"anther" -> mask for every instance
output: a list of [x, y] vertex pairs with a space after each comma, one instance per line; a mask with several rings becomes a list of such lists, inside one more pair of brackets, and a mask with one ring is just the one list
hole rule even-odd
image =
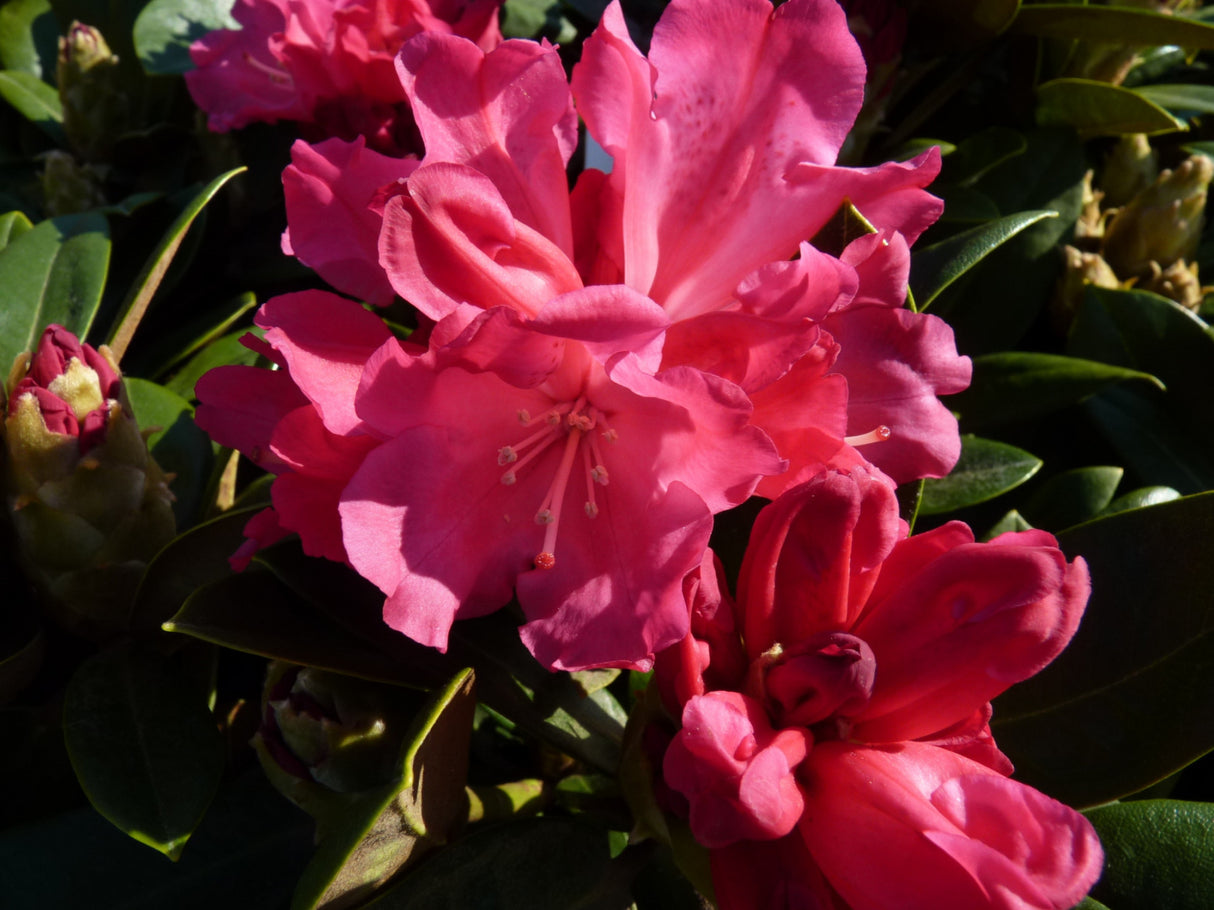
[[588, 501], [584, 503], [584, 511], [588, 518], [596, 518], [599, 513], [599, 507], [593, 502]]
[[520, 423], [525, 426], [531, 422], [531, 415], [527, 409], [519, 409], [517, 413], [517, 417]]
[[602, 464], [597, 464], [591, 469], [590, 474], [591, 479], [600, 485], [606, 486], [609, 482], [609, 475], [607, 470]]
[[549, 525], [553, 523], [556, 518], [550, 508], [543, 508], [537, 512], [534, 519], [536, 524], [545, 525]]
[[498, 465], [502, 466], [513, 463], [517, 461], [518, 456], [513, 447], [509, 446], [505, 446], [498, 449], [497, 461]]
[[509, 486], [514, 484], [517, 479], [515, 472], [511, 470], [503, 473], [500, 480], [503, 485]]

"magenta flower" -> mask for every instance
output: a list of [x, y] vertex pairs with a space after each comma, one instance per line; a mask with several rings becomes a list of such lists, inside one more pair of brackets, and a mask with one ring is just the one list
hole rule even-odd
[[875, 910], [879, 908], [1070, 908], [1080, 901], [1100, 873], [1102, 854], [1094, 830], [1078, 813], [1008, 778], [1012, 768], [989, 736], [990, 699], [1043, 667], [1065, 647], [1078, 625], [1090, 587], [1082, 560], [1068, 564], [1051, 536], [1041, 531], [1007, 534], [983, 545], [958, 521], [908, 539], [889, 485], [861, 471], [824, 474], [782, 496], [759, 515], [741, 571], [736, 609], [723, 599], [696, 597], [688, 640], [658, 657], [658, 684], [683, 721], [663, 760], [665, 782], [688, 799], [692, 832], [711, 852], [714, 886], [721, 909], [813, 906]]
[[197, 68], [185, 74], [187, 85], [197, 105], [207, 112], [210, 129], [222, 132], [260, 121], [294, 120], [302, 123], [305, 134], [317, 140], [332, 136], [352, 139], [361, 135], [372, 148], [398, 155], [419, 150], [406, 100], [393, 70], [393, 58], [405, 40], [425, 30], [465, 36], [488, 50], [501, 41], [496, 18], [501, 0], [238, 0], [232, 12], [241, 29], [212, 31], [189, 49]]

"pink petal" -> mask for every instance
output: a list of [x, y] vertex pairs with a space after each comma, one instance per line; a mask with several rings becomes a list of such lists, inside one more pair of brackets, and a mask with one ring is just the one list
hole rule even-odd
[[509, 306], [526, 315], [534, 315], [553, 297], [583, 286], [566, 254], [542, 234], [516, 219], [494, 183], [482, 174], [464, 165], [440, 163], [421, 167], [408, 180], [404, 193], [387, 201], [380, 241], [380, 261], [396, 291], [433, 319], [440, 319], [464, 302], [484, 309], [499, 305]]
[[[773, 10], [765, 0], [731, 0], [709, 4], [677, 0], [668, 7], [655, 30], [648, 63], [640, 56], [628, 37], [618, 5], [610, 5], [574, 73], [574, 93], [589, 130], [615, 160], [612, 181], [623, 188], [622, 232], [626, 283], [654, 298], [678, 319], [690, 306], [701, 312], [707, 301], [723, 300], [747, 273], [765, 263], [788, 258], [799, 243], [830, 217], [845, 193], [791, 192], [784, 176], [805, 161], [831, 165], [863, 99], [864, 63], [837, 4], [823, 0], [796, 0]], [[755, 136], [768, 138], [756, 147]]]
[[255, 322], [266, 330], [266, 339], [285, 359], [292, 379], [314, 405], [330, 431], [337, 434], [347, 434], [362, 427], [362, 422], [355, 411], [354, 400], [363, 369], [369, 356], [392, 335], [380, 318], [347, 299], [322, 291], [304, 291], [272, 298], [261, 308]]
[[806, 806], [799, 829], [815, 861], [852, 910], [925, 910], [997, 908], [1001, 910], [1067, 910], [1080, 900], [1098, 877], [1102, 860], [1099, 843], [1089, 823], [1075, 811], [947, 750], [911, 743], [892, 749], [860, 748], [834, 742], [816, 745], [800, 774]]
[[[851, 631], [863, 638], [867, 637], [852, 627], [881, 569], [881, 563], [905, 531], [891, 487], [881, 478], [859, 470], [851, 475], [828, 473], [789, 491], [759, 512], [739, 575], [738, 595], [743, 637], [752, 661], [776, 643], [794, 645], [820, 632]], [[882, 684], [885, 672], [881, 654], [874, 646], [878, 669], [878, 687]]]
[[196, 384], [195, 393], [199, 403], [195, 413], [195, 422], [219, 444], [239, 450], [260, 467], [279, 474], [286, 466], [271, 452], [269, 444], [275, 428], [285, 414], [310, 403], [286, 371], [273, 371], [247, 366], [224, 366], [212, 370], [203, 375]]
[[378, 241], [383, 218], [368, 206], [380, 188], [404, 179], [419, 165], [416, 160], [389, 157], [366, 148], [361, 135], [352, 142], [332, 138], [313, 146], [297, 140], [292, 147], [292, 163], [282, 172], [288, 227], [283, 239], [284, 249], [317, 272], [336, 289], [380, 306], [389, 305], [396, 296], [379, 262]]
[[[1078, 559], [1069, 565], [1052, 537], [1044, 532], [1036, 531], [1002, 536], [986, 544], [962, 542], [928, 562], [911, 567], [904, 559], [887, 563], [872, 594], [865, 616], [851, 629], [872, 647], [880, 669], [877, 689], [867, 710], [858, 719], [852, 735], [860, 741], [887, 742], [924, 737], [963, 719], [1012, 684], [1038, 672], [1064, 649], [1078, 626], [1090, 590], [1086, 565]], [[923, 553], [925, 544], [917, 538], [958, 538], [966, 529], [955, 522], [912, 539]]]
[[528, 41], [507, 41], [487, 55], [470, 42], [439, 34], [422, 34], [404, 46], [398, 59], [398, 72], [411, 100], [413, 113], [426, 145], [425, 164], [444, 162], [471, 166], [492, 180], [515, 219], [541, 233], [569, 257], [573, 251], [565, 166], [576, 144], [577, 120], [559, 57], [552, 46]]
[[742, 841], [712, 850], [710, 854], [712, 880], [717, 910], [787, 910], [791, 908], [810, 910], [850, 910], [827, 883], [797, 830], [784, 837], [770, 841]]

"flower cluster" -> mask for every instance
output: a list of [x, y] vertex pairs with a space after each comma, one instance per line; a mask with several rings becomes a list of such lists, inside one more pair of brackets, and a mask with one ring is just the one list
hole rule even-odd
[[[454, 621], [494, 612], [517, 597], [523, 642], [547, 668], [650, 667], [680, 727], [665, 752], [663, 772], [710, 857], [720, 907], [1071, 907], [1099, 874], [1101, 851], [1090, 826], [1073, 811], [1009, 779], [1011, 768], [990, 737], [991, 698], [1050, 662], [1074, 635], [1088, 592], [1085, 565], [1066, 562], [1051, 536], [1033, 531], [980, 544], [957, 522], [909, 539], [893, 494], [895, 484], [948, 473], [961, 451], [956, 421], [939, 398], [966, 388], [971, 373], [945, 322], [905, 307], [911, 245], [942, 211], [925, 187], [940, 169], [935, 149], [907, 162], [848, 169], [835, 163], [864, 101], [865, 60], [835, 0], [673, 0], [657, 25], [647, 56], [631, 42], [618, 2], [610, 4], [569, 79], [553, 46], [486, 38], [490, 6], [454, 3], [440, 26], [376, 31], [382, 5], [338, 4], [320, 29], [301, 0], [245, 1], [236, 14], [273, 23], [206, 39], [196, 59], [228, 61], [232, 78], [257, 79], [264, 112], [324, 125], [328, 101], [408, 109], [425, 154], [400, 158], [400, 138], [378, 113], [296, 144], [283, 178], [289, 223], [283, 246], [344, 294], [380, 308], [404, 297], [418, 312], [420, 327], [406, 337], [355, 300], [319, 289], [274, 297], [256, 316], [265, 338], [246, 341], [277, 368], [220, 367], [197, 383], [199, 425], [273, 474], [272, 507], [250, 521], [237, 565], [270, 541], [295, 532], [307, 553], [348, 564], [383, 591], [385, 623], [418, 642], [445, 650]], [[733, 606], [707, 549], [714, 516], [757, 494], [774, 499], [756, 523]], [[813, 238], [848, 205], [872, 228], [840, 249], [820, 250]], [[612, 162], [567, 181], [580, 120]], [[226, 128], [256, 117], [247, 93], [232, 92], [237, 108], [212, 115]], [[192, 86], [219, 85], [203, 66]]]
[[1080, 901], [1100, 873], [1102, 854], [1095, 832], [1080, 814], [1007, 777], [1013, 768], [991, 739], [991, 698], [1042, 668], [1065, 647], [1077, 628], [1088, 594], [1088, 573], [1081, 559], [1068, 564], [1051, 536], [1041, 530], [1007, 534], [976, 544], [968, 527], [956, 521], [909, 539], [889, 486], [860, 468], [851, 474], [827, 473], [783, 495], [759, 514], [741, 572], [736, 605], [715, 578], [707, 559], [692, 587], [693, 629], [680, 645], [658, 656], [657, 678], [666, 703], [682, 722], [662, 761], [665, 781], [685, 798], [692, 832], [711, 852], [713, 882], [721, 909], [786, 906], [866, 908], [1070, 908]]
[[211, 130], [228, 131], [254, 122], [299, 121], [314, 138], [362, 136], [374, 148], [398, 156], [418, 150], [407, 102], [393, 71], [393, 59], [403, 43], [420, 32], [444, 32], [466, 37], [488, 50], [502, 40], [497, 23], [499, 0], [275, 0], [238, 0], [231, 13], [241, 28], [212, 31], [191, 46], [191, 56], [197, 68], [185, 74], [186, 83], [196, 104], [207, 113]]

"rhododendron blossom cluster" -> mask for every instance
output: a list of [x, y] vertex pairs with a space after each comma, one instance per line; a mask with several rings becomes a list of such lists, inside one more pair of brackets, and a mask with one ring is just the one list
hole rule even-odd
[[[280, 372], [256, 378], [247, 368], [226, 368], [199, 383], [199, 425], [276, 473], [273, 516], [248, 529], [257, 542], [296, 530], [308, 552], [347, 562], [386, 593], [385, 621], [416, 640], [443, 649], [453, 620], [494, 611], [516, 595], [527, 619], [521, 635], [542, 664], [554, 668], [644, 666], [688, 631], [681, 581], [702, 559], [713, 516], [757, 492], [771, 497], [827, 468], [874, 464], [896, 481], [946, 474], [960, 452], [955, 420], [937, 397], [966, 387], [970, 370], [943, 321], [903, 309], [911, 241], [939, 215], [940, 202], [922, 190], [939, 168], [935, 150], [909, 163], [850, 170], [832, 163], [863, 98], [863, 59], [834, 0], [794, 0], [774, 10], [765, 0], [672, 4], [657, 25], [648, 58], [632, 45], [617, 4], [609, 7], [568, 83], [553, 47], [509, 41], [489, 52], [466, 39], [432, 30], [403, 45], [396, 67], [426, 149], [420, 162], [389, 159], [356, 140], [297, 145], [285, 178], [289, 228], [283, 244], [339, 289], [382, 305], [399, 293], [425, 317], [425, 345], [399, 342], [370, 314], [334, 294], [316, 292], [270, 301], [258, 319]], [[809, 239], [849, 200], [876, 228], [835, 257], [813, 248]], [[615, 162], [610, 173], [585, 169], [570, 193], [565, 170], [575, 146], [578, 113]], [[722, 53], [750, 62], [750, 78], [739, 80], [716, 65]]]
[[298, 121], [312, 139], [363, 137], [369, 145], [387, 154], [401, 155], [419, 151], [407, 101], [393, 70], [395, 55], [406, 40], [422, 32], [445, 32], [469, 38], [488, 51], [501, 40], [497, 19], [500, 0], [238, 0], [231, 13], [242, 28], [212, 31], [191, 46], [191, 56], [197, 68], [185, 74], [186, 83], [197, 105], [207, 113], [211, 130], [227, 131], [255, 122]]
[[859, 468], [852, 475], [827, 473], [785, 493], [758, 516], [742, 567], [736, 606], [722, 589], [709, 558], [691, 586], [692, 630], [682, 643], [658, 656], [657, 677], [663, 696], [682, 724], [661, 762], [666, 782], [685, 798], [693, 834], [711, 851], [713, 883], [721, 910], [777, 907], [898, 908], [1071, 908], [1082, 899], [1101, 871], [1102, 854], [1095, 832], [1080, 814], [1007, 777], [1012, 767], [990, 737], [991, 698], [1042, 668], [1064, 648], [1077, 628], [1088, 594], [1088, 575], [1082, 559], [1068, 564], [1050, 534], [1038, 531], [1004, 534], [987, 543], [975, 543], [968, 527], [956, 521], [908, 539], [892, 492], [882, 480]]

